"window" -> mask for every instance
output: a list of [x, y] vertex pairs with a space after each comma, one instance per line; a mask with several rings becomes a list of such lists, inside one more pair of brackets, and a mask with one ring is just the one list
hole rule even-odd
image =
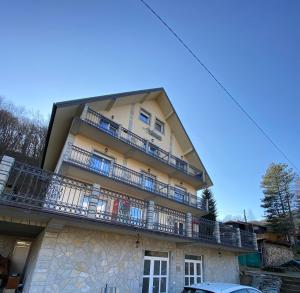
[[164, 134], [164, 123], [158, 119], [156, 118], [154, 127], [156, 131], [160, 132], [160, 133]]
[[143, 216], [143, 210], [141, 208], [135, 207], [130, 207], [130, 212], [131, 224], [138, 226], [140, 226], [142, 224]]
[[154, 191], [155, 189], [155, 176], [148, 174], [145, 172], [143, 172], [143, 180], [142, 184], [144, 188], [145, 189], [150, 191]]
[[149, 125], [150, 125], [151, 114], [146, 111], [142, 109], [140, 111], [139, 118], [141, 121]]
[[154, 156], [158, 156], [158, 151], [157, 147], [153, 146], [155, 145], [149, 144], [148, 149], [149, 154], [153, 155]]
[[199, 223], [194, 221], [192, 223], [192, 229], [193, 237], [199, 237], [200, 230], [199, 229]]
[[177, 158], [176, 159], [176, 166], [178, 169], [185, 170], [187, 169], [187, 163]]
[[195, 284], [203, 282], [202, 269], [202, 256], [185, 255], [185, 286], [189, 286]]
[[174, 224], [174, 233], [181, 235], [185, 234], [184, 233], [184, 223], [175, 221]]
[[97, 213], [105, 213], [106, 209], [107, 201], [102, 199], [99, 199], [97, 205], [96, 209]]
[[99, 153], [95, 152], [92, 156], [90, 162], [90, 168], [98, 172], [102, 173], [107, 176], [109, 175], [109, 173], [111, 165], [111, 160], [105, 158], [101, 155]]
[[101, 118], [99, 124], [99, 128], [110, 134], [114, 136], [116, 136], [118, 127], [118, 125], [104, 118]]
[[185, 192], [186, 192], [184, 188], [180, 187], [175, 187], [174, 190], [174, 198], [175, 200], [180, 202], [184, 202], [184, 200]]

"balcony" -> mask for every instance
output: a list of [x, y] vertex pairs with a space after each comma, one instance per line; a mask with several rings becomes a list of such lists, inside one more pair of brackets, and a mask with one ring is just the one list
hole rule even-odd
[[72, 124], [71, 130], [74, 134], [81, 133], [86, 136], [118, 151], [122, 153], [135, 158], [144, 162], [148, 165], [154, 168], [158, 168], [163, 172], [173, 177], [186, 182], [197, 188], [202, 188], [205, 184], [202, 171], [194, 167], [183, 160], [158, 147], [158, 146], [132, 132], [89, 108], [85, 111], [80, 119], [75, 118]]
[[[130, 229], [138, 230], [142, 233], [154, 233], [171, 237], [176, 237], [180, 242], [211, 245], [236, 250], [253, 251], [255, 247], [253, 234], [245, 231], [238, 231], [230, 226], [196, 217], [190, 218], [184, 213], [152, 203], [121, 193], [89, 184], [24, 164], [15, 161], [11, 169], [3, 191], [0, 195], [0, 206], [28, 210], [32, 213], [63, 216], [73, 217], [72, 224], [78, 219], [111, 226], [110, 231], [114, 226], [123, 231]], [[152, 204], [153, 213], [149, 208]]]
[[[72, 145], [69, 157], [65, 159], [65, 163], [82, 168], [89, 171], [87, 176], [80, 176], [78, 171], [71, 172], [66, 171], [63, 165], [62, 170], [63, 174], [74, 175], [77, 179], [78, 177], [85, 181], [91, 172], [106, 178], [109, 178], [122, 184], [129, 185], [139, 189], [138, 191], [128, 190], [128, 192], [137, 192], [137, 196], [142, 196], [140, 189], [143, 190], [147, 195], [141, 198], [149, 198], [149, 193], [156, 196], [152, 199], [159, 200], [157, 201], [165, 205], [167, 199], [172, 202], [171, 208], [182, 209], [181, 205], [185, 205], [183, 211], [188, 211], [190, 207], [194, 208], [196, 213], [205, 214], [206, 212], [206, 207], [198, 196], [191, 194], [173, 186], [167, 184], [155, 179], [146, 173], [135, 171], [126, 167], [105, 159], [85, 150], [73, 145]], [[109, 181], [106, 185], [110, 187], [112, 185]], [[158, 195], [160, 199], [157, 198]]]

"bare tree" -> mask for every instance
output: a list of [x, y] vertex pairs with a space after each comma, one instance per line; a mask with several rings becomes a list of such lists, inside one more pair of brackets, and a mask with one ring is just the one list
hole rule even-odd
[[0, 98], [0, 155], [8, 154], [14, 156], [19, 160], [33, 164], [38, 165], [40, 164], [45, 143], [46, 135], [47, 131], [46, 122], [39, 113], [31, 113], [22, 108], [6, 102], [3, 98]]

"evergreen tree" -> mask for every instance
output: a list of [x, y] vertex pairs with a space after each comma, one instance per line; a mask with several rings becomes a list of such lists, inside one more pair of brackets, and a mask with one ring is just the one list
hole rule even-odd
[[262, 179], [261, 186], [264, 195], [261, 206], [265, 209], [265, 216], [273, 231], [285, 235], [289, 241], [293, 243], [293, 236], [295, 233], [295, 227], [293, 214], [295, 211], [295, 201], [294, 199], [295, 195], [293, 189], [293, 184], [296, 176], [292, 169], [289, 169], [286, 164], [279, 164], [271, 163]]
[[214, 221], [216, 221], [217, 216], [217, 212], [216, 203], [214, 196], [210, 189], [205, 189], [202, 193], [202, 205], [208, 207], [208, 211], [209, 213], [207, 215], [203, 216], [203, 218]]

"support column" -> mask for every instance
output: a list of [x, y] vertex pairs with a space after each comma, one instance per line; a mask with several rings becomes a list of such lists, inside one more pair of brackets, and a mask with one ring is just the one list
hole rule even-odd
[[236, 235], [238, 247], [242, 247], [241, 237], [240, 228], [236, 228]]
[[98, 184], [93, 184], [92, 192], [90, 196], [89, 197], [89, 202], [87, 214], [87, 217], [90, 218], [94, 219], [96, 215], [96, 211], [99, 198], [99, 195], [101, 191], [101, 186]]
[[215, 225], [214, 234], [217, 241], [217, 243], [221, 243], [220, 231], [219, 222], [217, 221], [216, 220]]
[[186, 236], [188, 237], [192, 237], [192, 214], [190, 213], [186, 213]]
[[66, 140], [62, 151], [56, 167], [54, 172], [57, 173], [59, 173], [62, 162], [67, 160], [69, 159], [71, 154], [72, 148], [73, 142], [74, 144], [75, 137], [73, 134], [69, 133]]
[[15, 159], [11, 157], [7, 156], [4, 155], [1, 161], [0, 166], [0, 195], [3, 192], [7, 182], [12, 167], [15, 161]]
[[155, 205], [154, 201], [150, 200], [148, 203], [147, 209], [146, 222], [146, 228], [150, 230], [153, 230], [154, 226], [154, 213]]
[[253, 233], [253, 246], [256, 251], [258, 251], [258, 247], [256, 233]]

